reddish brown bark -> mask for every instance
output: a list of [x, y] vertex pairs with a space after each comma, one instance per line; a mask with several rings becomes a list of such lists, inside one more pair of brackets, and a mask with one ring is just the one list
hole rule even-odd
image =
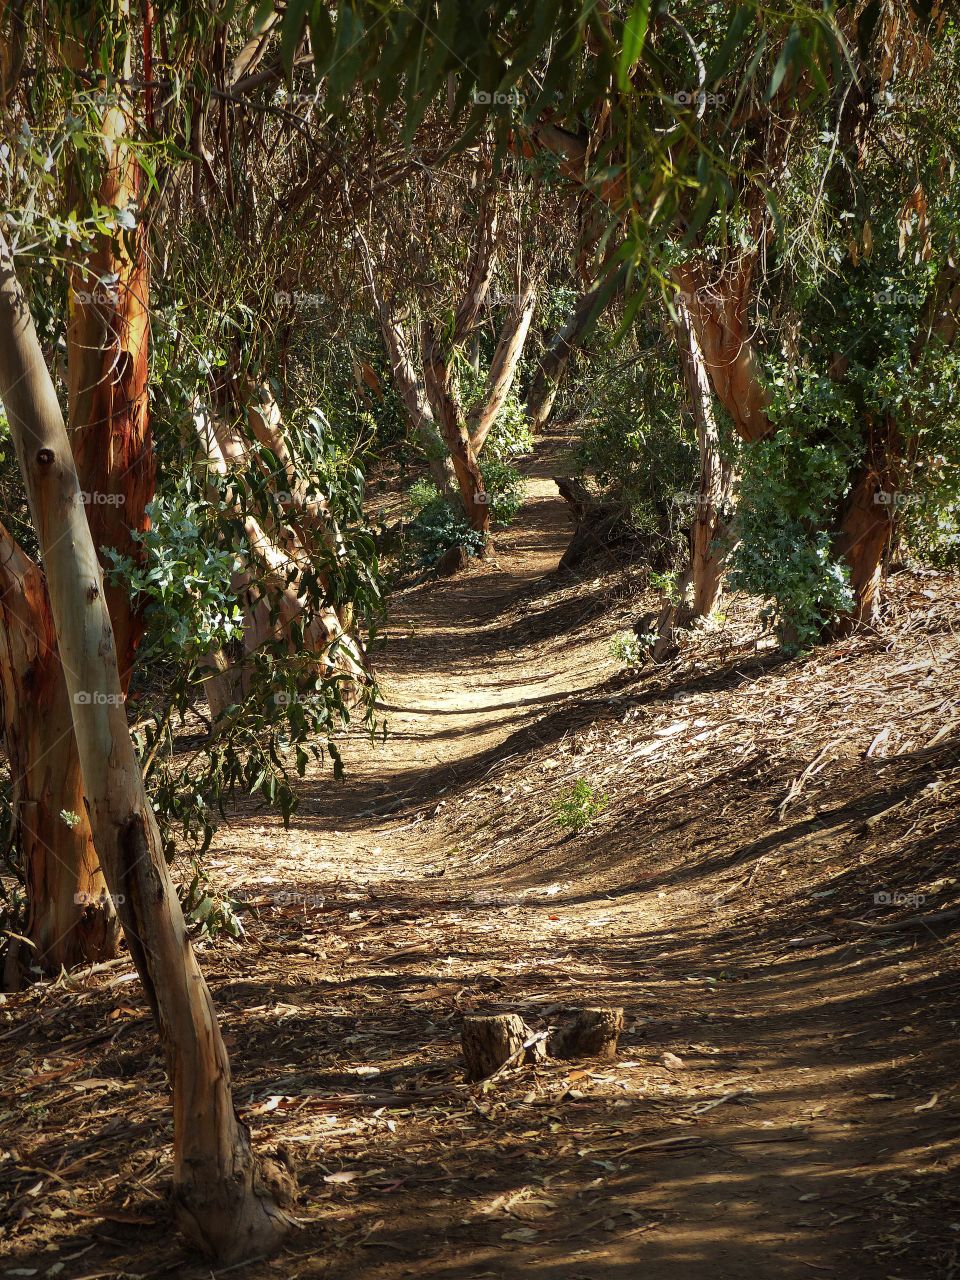
[[711, 280], [699, 266], [688, 263], [677, 269], [674, 276], [689, 311], [714, 392], [727, 411], [740, 437], [746, 441], [756, 441], [770, 434], [772, 427], [766, 412], [768, 401], [754, 345], [749, 309], [753, 262], [746, 256]]
[[15, 819], [14, 837], [22, 859], [30, 914], [26, 931], [36, 950], [20, 958], [54, 972], [62, 966], [116, 955], [120, 930], [93, 845], [72, 724], [72, 715], [56, 643], [44, 574], [0, 525], [0, 686], [2, 690], [3, 734], [11, 775], [11, 803]]

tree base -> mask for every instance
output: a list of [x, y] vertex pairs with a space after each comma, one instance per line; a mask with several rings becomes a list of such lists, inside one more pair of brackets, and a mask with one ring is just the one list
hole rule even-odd
[[234, 1181], [222, 1178], [207, 1188], [195, 1182], [174, 1187], [174, 1196], [177, 1224], [184, 1237], [209, 1259], [219, 1265], [230, 1265], [271, 1255], [280, 1247], [294, 1221], [286, 1211], [293, 1206], [299, 1188], [289, 1153], [281, 1147], [275, 1155], [255, 1160], [244, 1137], [244, 1150], [239, 1153], [246, 1161], [246, 1166]]

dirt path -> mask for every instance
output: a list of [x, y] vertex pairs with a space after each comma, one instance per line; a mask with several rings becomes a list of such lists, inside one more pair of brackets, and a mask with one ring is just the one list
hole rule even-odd
[[[845, 937], [823, 927], [823, 900], [875, 875], [859, 836], [867, 784], [860, 775], [835, 782], [831, 823], [787, 817], [773, 840], [765, 813], [786, 787], [778, 775], [732, 761], [719, 794], [683, 781], [690, 755], [669, 766], [670, 802], [650, 801], [639, 770], [660, 730], [646, 726], [627, 766], [624, 723], [654, 711], [673, 734], [675, 684], [619, 685], [609, 639], [637, 602], [617, 606], [615, 579], [572, 585], [552, 575], [570, 529], [550, 477], [559, 441], [544, 444], [529, 467], [528, 504], [517, 527], [499, 538], [494, 560], [453, 581], [421, 584], [396, 598], [380, 667], [389, 737], [376, 745], [356, 734], [344, 744], [345, 783], [319, 775], [288, 833], [272, 821], [237, 817], [218, 833], [212, 872], [259, 908], [246, 945], [205, 948], [204, 962], [237, 1064], [237, 1095], [259, 1146], [285, 1143], [301, 1167], [303, 1229], [282, 1258], [234, 1273], [243, 1276], [464, 1280], [703, 1280], [954, 1276], [957, 1266], [955, 1023], [955, 953], [937, 930]], [[44, 1181], [6, 1249], [14, 1274], [196, 1276], [169, 1237], [157, 1191], [170, 1173], [164, 1080], [135, 990], [99, 974], [34, 999], [35, 1038], [52, 1057], [72, 1054], [103, 1092], [35, 1086], [44, 1113], [19, 1152], [28, 1170], [69, 1170]], [[559, 1064], [509, 1073], [487, 1091], [463, 1085], [457, 1038], [464, 1013], [516, 1009], [540, 1027], [569, 1005], [622, 1004], [628, 1020], [618, 1062]], [[572, 838], [557, 830], [549, 809], [562, 778], [618, 776], [634, 808], [613, 804], [596, 831]], [[724, 672], [696, 662], [684, 697], [731, 698]], [[944, 756], [916, 765], [916, 791], [928, 776], [947, 777]], [[39, 1044], [24, 1043], [24, 1088], [30, 1089]], [[869, 803], [882, 812], [893, 781]], [[56, 1274], [49, 1261], [83, 1255]]]

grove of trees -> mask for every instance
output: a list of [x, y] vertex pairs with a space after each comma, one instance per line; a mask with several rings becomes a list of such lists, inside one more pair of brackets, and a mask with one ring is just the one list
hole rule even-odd
[[[0, 6], [2, 225], [0, 229], [0, 699], [5, 760], [5, 984], [130, 952], [157, 1024], [173, 1090], [176, 1222], [199, 1251], [223, 1264], [269, 1252], [288, 1227], [289, 1189], [273, 1164], [259, 1160], [232, 1105], [229, 1060], [190, 937], [239, 927], [229, 898], [208, 882], [203, 858], [218, 817], [237, 795], [254, 795], [289, 819], [312, 758], [341, 773], [336, 734], [353, 718], [377, 728], [375, 641], [390, 584], [428, 570], [451, 547], [480, 557], [520, 512], [518, 460], [545, 430], [568, 434], [567, 493], [582, 529], [632, 541], [660, 592], [660, 606], [636, 627], [643, 654], [659, 662], [682, 629], [705, 624], [734, 589], [757, 597], [783, 646], [803, 650], [875, 621], [894, 562], [955, 564], [960, 550], [960, 175], [960, 27], [946, 5], [895, 0], [817, 5], [532, 0], [528, 6], [448, 0], [133, 5], [127, 0], [8, 3]], [[374, 476], [399, 475], [401, 507], [380, 518]]]

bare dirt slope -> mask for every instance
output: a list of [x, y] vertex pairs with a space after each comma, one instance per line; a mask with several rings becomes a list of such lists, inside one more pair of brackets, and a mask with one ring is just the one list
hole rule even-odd
[[[891, 608], [879, 632], [790, 661], [761, 641], [753, 607], [735, 603], [721, 627], [690, 638], [670, 666], [625, 674], [610, 654], [610, 638], [641, 609], [629, 573], [609, 564], [579, 583], [553, 574], [568, 533], [549, 441], [530, 465], [529, 504], [490, 562], [453, 581], [425, 583], [396, 597], [380, 667], [389, 736], [374, 745], [357, 732], [344, 743], [345, 783], [318, 774], [289, 832], [255, 814], [236, 815], [217, 836], [214, 876], [257, 906], [246, 943], [204, 947], [204, 961], [234, 1054], [238, 1100], [260, 1146], [285, 1144], [300, 1165], [302, 1226], [284, 1256], [231, 1273], [246, 1276], [573, 1280], [954, 1277], [959, 1255], [956, 931], [960, 743], [955, 580], [896, 577]], [[7, 998], [0, 1050], [6, 1067], [2, 1185], [12, 1198], [0, 1272], [75, 1277], [210, 1275], [179, 1252], [163, 1201], [170, 1165], [167, 1093], [141, 995], [125, 961]], [[627, 1025], [617, 1063], [558, 1063], [509, 1071], [486, 1088], [464, 1085], [457, 1038], [464, 1013], [514, 1010], [544, 1028], [567, 1006], [622, 1004]], [[555, 800], [581, 778], [607, 806], [576, 836], [556, 825]]]

